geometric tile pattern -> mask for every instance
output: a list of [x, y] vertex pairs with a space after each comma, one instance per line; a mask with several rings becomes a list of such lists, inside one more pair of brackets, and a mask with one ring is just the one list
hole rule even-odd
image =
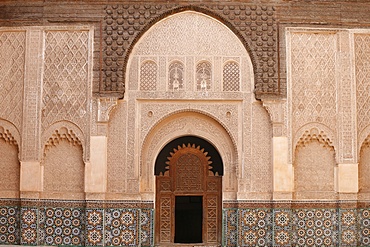
[[154, 224], [154, 213], [153, 209], [141, 209], [140, 212], [140, 230], [141, 246], [153, 246], [154, 244], [154, 238], [153, 234]]
[[138, 229], [140, 220], [138, 216], [139, 213], [137, 209], [106, 209], [105, 214], [105, 245], [110, 245], [118, 246], [116, 245], [133, 246], [139, 246]]
[[20, 221], [19, 216], [20, 216], [18, 207], [0, 207], [0, 244], [8, 244], [15, 245], [19, 244], [19, 238], [20, 240], [19, 231], [20, 227], [19, 223]]
[[336, 209], [296, 209], [292, 211], [293, 215], [292, 230], [293, 238], [293, 242], [298, 246], [338, 246], [338, 218]]
[[357, 212], [357, 222], [358, 230], [357, 228], [358, 238], [358, 245], [361, 246], [370, 246], [370, 209], [358, 209]]
[[229, 208], [231, 209], [227, 209], [223, 210], [223, 242], [222, 246], [237, 246], [238, 240], [238, 209]]
[[103, 224], [104, 220], [104, 210], [102, 209], [86, 209], [86, 241], [85, 245], [90, 246], [103, 246], [104, 244], [103, 239], [104, 241], [104, 228]]
[[270, 209], [262, 208], [223, 208], [223, 237], [222, 246], [323, 246], [370, 246], [370, 208], [362, 209], [321, 208], [313, 207], [307, 208], [274, 208]]
[[239, 211], [239, 226], [240, 228], [238, 240], [238, 246], [271, 246], [272, 242], [272, 214], [270, 209], [247, 209]]
[[[154, 246], [154, 210], [152, 205], [142, 207], [137, 203], [128, 203], [114, 207], [108, 207], [101, 203], [95, 208], [84, 208], [80, 202], [79, 206], [73, 207], [73, 203], [58, 205], [58, 201], [53, 201], [53, 206], [48, 206], [38, 201], [35, 205], [31, 203], [20, 206], [12, 206], [0, 205], [0, 244], [21, 245], [38, 245], [88, 246]], [[223, 208], [222, 239], [222, 246], [370, 246], [370, 208], [366, 206], [362, 208], [342, 208], [334, 205], [322, 207], [309, 205], [302, 206], [296, 202], [293, 209], [288, 203], [283, 206], [274, 203], [257, 209], [255, 204], [251, 206], [241, 205]]]
[[30, 208], [26, 207], [21, 209], [21, 245], [37, 245], [37, 208]]
[[84, 234], [85, 236], [84, 227], [85, 224], [84, 219], [84, 210], [76, 208], [39, 208], [39, 245], [82, 245], [84, 242]]

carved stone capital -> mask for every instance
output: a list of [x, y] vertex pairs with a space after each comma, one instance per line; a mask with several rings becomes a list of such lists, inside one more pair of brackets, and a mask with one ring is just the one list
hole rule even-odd
[[113, 109], [117, 106], [118, 100], [118, 98], [112, 97], [106, 97], [102, 98], [99, 98], [98, 101], [98, 122], [102, 123], [106, 122], [105, 123], [109, 121], [109, 115]]
[[286, 127], [285, 129], [286, 123], [286, 100], [284, 99], [264, 99], [263, 101], [262, 99], [263, 105], [269, 114], [271, 122], [273, 126], [273, 136], [285, 136], [286, 134]]

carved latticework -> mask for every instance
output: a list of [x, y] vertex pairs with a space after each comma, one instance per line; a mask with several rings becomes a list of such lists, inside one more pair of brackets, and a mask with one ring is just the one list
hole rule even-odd
[[188, 144], [184, 144], [176, 148], [171, 152], [167, 162], [166, 171], [156, 178], [156, 186], [157, 190], [156, 197], [156, 226], [156, 241], [158, 244], [163, 243], [173, 243], [175, 231], [174, 215], [175, 199], [176, 196], [201, 196], [203, 199], [203, 213], [202, 236], [203, 243], [208, 243], [215, 244], [220, 243], [221, 237], [221, 181], [221, 177], [211, 171], [212, 167], [212, 163], [211, 159], [205, 151], [198, 146]]
[[154, 91], [156, 90], [157, 78], [157, 74], [158, 68], [157, 64], [153, 61], [146, 61], [141, 65], [140, 72], [140, 90], [147, 91]]
[[223, 91], [239, 91], [240, 89], [240, 71], [238, 63], [232, 61], [226, 63], [223, 68]]

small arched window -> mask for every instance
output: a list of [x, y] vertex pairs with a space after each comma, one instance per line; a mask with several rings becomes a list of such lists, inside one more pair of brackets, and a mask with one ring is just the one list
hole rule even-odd
[[145, 91], [154, 91], [156, 90], [157, 78], [157, 74], [158, 68], [157, 64], [153, 61], [144, 61], [146, 62], [142, 63], [140, 70], [140, 90]]
[[225, 64], [223, 68], [223, 91], [240, 91], [240, 71], [238, 63], [234, 62], [235, 61], [230, 61]]
[[208, 62], [199, 62], [196, 68], [196, 81], [197, 91], [207, 91], [211, 89], [211, 79], [212, 75], [211, 64]]
[[169, 82], [168, 88], [169, 86], [169, 90], [177, 91], [185, 89], [184, 88], [184, 67], [182, 63], [177, 61], [173, 62], [172, 62], [169, 67]]

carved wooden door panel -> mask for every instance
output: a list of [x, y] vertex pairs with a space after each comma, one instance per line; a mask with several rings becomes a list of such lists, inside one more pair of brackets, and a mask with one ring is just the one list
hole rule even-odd
[[156, 244], [174, 243], [175, 227], [175, 200], [176, 196], [201, 196], [203, 199], [202, 242], [205, 244], [217, 244], [221, 242], [221, 177], [216, 175], [211, 171], [212, 167], [212, 160], [203, 149], [194, 145], [187, 145], [183, 144], [169, 154], [165, 173], [156, 177]]

